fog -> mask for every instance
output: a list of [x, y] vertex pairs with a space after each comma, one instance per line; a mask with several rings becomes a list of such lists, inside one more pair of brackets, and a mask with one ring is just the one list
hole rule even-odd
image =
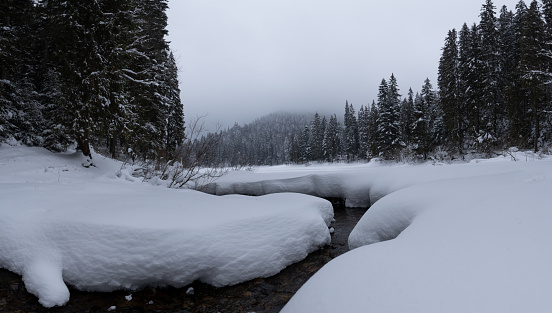
[[[362, 105], [369, 105], [377, 96], [378, 86], [383, 78], [388, 79], [393, 72], [403, 95], [407, 94], [409, 88], [419, 92], [425, 79], [429, 78], [436, 89], [438, 61], [447, 31], [453, 28], [460, 29], [464, 22], [471, 24], [478, 21], [483, 0], [426, 0], [414, 1], [398, 0], [392, 1], [336, 0], [169, 0], [169, 37], [180, 71], [181, 96], [187, 120], [205, 114], [208, 124], [220, 123], [224, 126], [252, 121], [256, 118], [274, 111], [286, 111], [342, 115], [346, 99], [357, 109]], [[517, 1], [496, 2], [497, 10], [504, 4], [514, 11]]]

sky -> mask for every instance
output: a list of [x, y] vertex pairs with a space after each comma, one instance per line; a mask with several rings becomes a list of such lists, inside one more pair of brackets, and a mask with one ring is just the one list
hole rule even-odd
[[[398, 81], [401, 95], [405, 96], [411, 87], [416, 94], [427, 77], [437, 88], [437, 70], [442, 47], [448, 31], [453, 28], [460, 29], [464, 22], [470, 25], [479, 21], [479, 13], [485, 0], [401, 0], [385, 1], [349, 0], [169, 0], [168, 21], [169, 41], [178, 63], [181, 95], [187, 122], [199, 116], [205, 116], [204, 121], [209, 125], [232, 126], [235, 122], [242, 124], [276, 111], [343, 115], [346, 99], [358, 110], [361, 105], [370, 105], [377, 97], [378, 87], [383, 79], [388, 80], [393, 73]], [[513, 11], [518, 0], [494, 1], [497, 10], [505, 4]]]

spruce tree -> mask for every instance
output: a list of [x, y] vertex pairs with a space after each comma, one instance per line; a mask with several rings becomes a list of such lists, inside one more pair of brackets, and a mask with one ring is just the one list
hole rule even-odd
[[400, 122], [401, 128], [402, 140], [407, 147], [411, 142], [411, 126], [413, 122], [413, 117], [414, 95], [412, 89], [413, 88], [409, 88], [408, 97], [404, 99], [400, 107]]
[[[464, 138], [462, 121], [463, 117], [463, 102], [461, 98], [462, 93], [461, 88], [459, 48], [458, 49], [457, 34], [455, 28], [449, 32], [444, 44], [442, 55], [439, 62], [438, 79], [438, 84], [440, 92], [440, 99], [443, 110], [443, 121], [449, 140], [449, 145], [455, 150], [461, 152]], [[468, 26], [464, 24], [462, 35], [466, 36]], [[427, 81], [423, 88], [427, 89]], [[422, 95], [425, 93], [422, 89]], [[464, 36], [463, 40], [467, 40]]]
[[344, 138], [345, 152], [347, 156], [347, 160], [351, 161], [356, 159], [358, 155], [359, 144], [358, 127], [355, 110], [352, 103], [350, 106], [346, 100], [344, 119], [345, 129]]
[[323, 144], [323, 134], [322, 123], [319, 114], [316, 112], [311, 126], [311, 140], [312, 160], [317, 161], [321, 161], [323, 158], [323, 152], [322, 148]]
[[341, 152], [340, 127], [339, 123], [335, 114], [330, 116], [330, 119], [324, 135], [325, 157], [327, 162], [333, 162], [339, 160]]
[[401, 141], [400, 126], [400, 96], [397, 82], [393, 74], [392, 74], [388, 85], [383, 79], [380, 87], [380, 91], [378, 96], [379, 118], [378, 123], [379, 145], [378, 149], [384, 159], [392, 159], [396, 157], [398, 150], [403, 144]]
[[479, 141], [489, 148], [495, 146], [498, 138], [502, 136], [501, 124], [505, 105], [503, 95], [503, 90], [501, 90], [501, 70], [503, 66], [500, 57], [498, 24], [495, 10], [496, 8], [491, 0], [487, 0], [482, 8], [480, 16], [481, 20], [479, 25], [480, 47], [479, 59], [481, 79], [481, 119]]
[[368, 121], [368, 126], [369, 130], [368, 131], [369, 136], [368, 143], [369, 146], [368, 151], [371, 158], [379, 156], [380, 152], [379, 147], [379, 132], [378, 134], [379, 125], [378, 127], [379, 115], [378, 106], [375, 101], [373, 101], [369, 112]]
[[[519, 109], [525, 112], [529, 112], [529, 116], [531, 120], [531, 141], [533, 149], [537, 151], [539, 147], [539, 139], [540, 141], [544, 106], [546, 102], [546, 92], [544, 84], [546, 81], [545, 77], [547, 69], [547, 59], [545, 53], [544, 40], [545, 36], [544, 29], [544, 25], [537, 1], [536, 0], [531, 2], [526, 14], [523, 16], [520, 40], [520, 57], [519, 70], [521, 74], [521, 87], [528, 100], [528, 107]], [[527, 123], [527, 119], [521, 123]]]
[[311, 135], [310, 130], [308, 126], [305, 126], [300, 138], [299, 145], [300, 161], [303, 163], [307, 163], [312, 160], [311, 138]]
[[359, 145], [359, 152], [358, 154], [361, 159], [365, 159], [368, 157], [368, 153], [370, 148], [370, 134], [369, 116], [370, 112], [368, 107], [361, 106], [360, 110], [359, 108], [357, 123], [358, 121]]

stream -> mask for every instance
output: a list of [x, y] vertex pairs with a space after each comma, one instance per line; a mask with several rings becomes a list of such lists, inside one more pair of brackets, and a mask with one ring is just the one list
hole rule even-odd
[[[335, 228], [331, 245], [325, 247], [308, 255], [303, 261], [289, 266], [276, 275], [266, 278], [259, 278], [232, 286], [219, 288], [198, 282], [183, 288], [164, 287], [160, 288], [148, 287], [135, 292], [125, 291], [116, 291], [107, 293], [95, 292], [84, 292], [70, 288], [71, 298], [65, 306], [46, 309], [39, 304], [37, 298], [27, 292], [20, 276], [0, 268], [0, 312], [107, 312], [111, 306], [117, 307], [111, 312], [170, 312], [189, 313], [204, 312], [209, 313], [260, 312], [275, 313], [280, 311], [287, 302], [306, 281], [319, 269], [334, 258], [348, 251], [347, 242], [349, 234], [367, 209], [357, 208], [345, 208], [343, 204], [338, 201], [334, 203], [334, 221], [331, 226]], [[130, 301], [125, 297], [133, 294]]]

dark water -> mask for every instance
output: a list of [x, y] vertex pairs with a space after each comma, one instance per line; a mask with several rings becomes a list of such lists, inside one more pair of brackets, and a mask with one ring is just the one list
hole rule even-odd
[[[336, 229], [332, 236], [332, 244], [311, 254], [304, 260], [288, 267], [276, 275], [268, 278], [257, 279], [229, 287], [217, 288], [198, 282], [184, 288], [158, 288], [148, 287], [142, 290], [133, 292], [127, 291], [116, 291], [108, 293], [92, 292], [86, 292], [70, 289], [71, 294], [70, 301], [63, 307], [57, 307], [46, 310], [38, 302], [36, 297], [27, 293], [22, 282], [21, 277], [8, 271], [0, 269], [0, 312], [107, 312], [109, 307], [116, 306], [116, 310], [111, 312], [175, 312], [186, 313], [207, 312], [211, 313], [250, 312], [279, 312], [296, 291], [319, 269], [332, 259], [348, 251], [347, 240], [351, 231], [367, 209], [348, 209], [337, 203], [334, 207], [336, 221], [331, 225]], [[194, 294], [186, 294], [190, 286], [194, 288]], [[132, 301], [127, 301], [124, 297], [132, 293]]]

